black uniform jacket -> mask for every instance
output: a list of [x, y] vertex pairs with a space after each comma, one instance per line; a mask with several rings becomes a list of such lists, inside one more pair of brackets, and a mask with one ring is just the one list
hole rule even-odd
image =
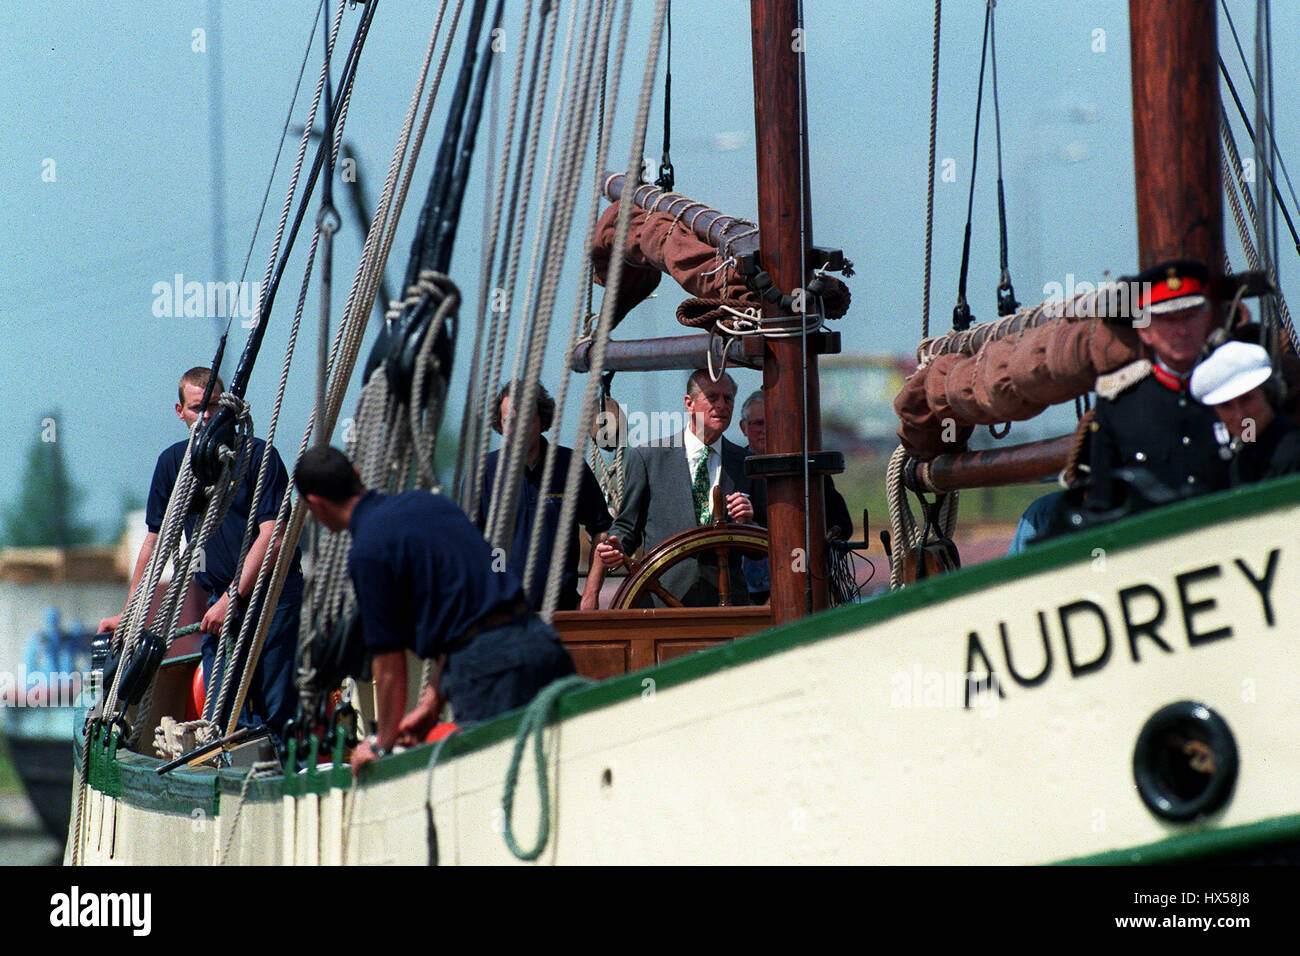
[[1191, 496], [1228, 488], [1230, 470], [1215, 431], [1218, 416], [1184, 390], [1176, 390], [1160, 382], [1154, 375], [1149, 375], [1111, 399], [1098, 397], [1091, 434], [1089, 506], [1103, 510], [1120, 504], [1123, 493], [1114, 479], [1114, 473], [1121, 468], [1143, 468], [1176, 495]]
[[1280, 411], [1254, 442], [1244, 442], [1231, 463], [1231, 485], [1236, 486], [1300, 471], [1300, 427]]

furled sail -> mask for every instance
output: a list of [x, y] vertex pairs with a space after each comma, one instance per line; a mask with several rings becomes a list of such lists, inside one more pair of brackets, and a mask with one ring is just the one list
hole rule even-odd
[[[709, 242], [696, 235], [691, 226], [694, 219], [713, 210], [675, 194], [659, 194], [669, 200], [664, 211], [648, 211], [638, 206], [632, 213], [624, 258], [625, 264], [615, 311], [615, 325], [657, 288], [661, 274], [669, 275], [694, 297], [679, 305], [676, 318], [686, 326], [708, 330], [724, 314], [723, 305], [739, 309], [759, 307], [760, 296], [748, 288], [736, 268], [735, 257], [756, 247], [757, 227], [747, 220], [722, 217], [713, 220]], [[609, 267], [619, 203], [615, 202], [601, 215], [593, 240], [592, 259], [595, 281], [603, 287]], [[843, 282], [833, 276], [823, 276], [829, 289], [822, 302], [828, 318], [840, 318], [847, 311], [851, 295]]]
[[941, 454], [962, 451], [975, 427], [1030, 419], [1052, 405], [1082, 396], [1092, 389], [1097, 378], [1141, 357], [1141, 343], [1131, 325], [1106, 323], [1105, 293], [1084, 293], [1063, 303], [1051, 302], [1020, 310], [1013, 315], [966, 330], [923, 340], [918, 349], [919, 368], [895, 399], [900, 441], [908, 456], [926, 462]]

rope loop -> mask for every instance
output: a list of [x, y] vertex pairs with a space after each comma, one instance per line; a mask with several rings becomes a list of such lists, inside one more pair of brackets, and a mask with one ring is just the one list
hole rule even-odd
[[[543, 732], [552, 715], [559, 698], [568, 691], [589, 683], [589, 679], [576, 675], [572, 675], [553, 682], [541, 691], [526, 708], [520, 720], [503, 790], [502, 807], [504, 813], [503, 834], [508, 849], [520, 861], [533, 861], [539, 857], [549, 841], [550, 827], [550, 794], [546, 768], [547, 758], [544, 747]], [[533, 738], [540, 810], [536, 844], [528, 850], [521, 849], [515, 838], [512, 819], [514, 798], [523, 751], [531, 734]]]

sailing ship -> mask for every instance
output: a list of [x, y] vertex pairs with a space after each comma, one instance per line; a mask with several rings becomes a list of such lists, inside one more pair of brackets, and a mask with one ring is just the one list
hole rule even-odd
[[[347, 731], [336, 719], [290, 741], [287, 765], [196, 766], [209, 752], [191, 751], [167, 766], [140, 746], [186, 696], [197, 658], [171, 654], [150, 674], [145, 697], [118, 696], [120, 673], [83, 738], [67, 861], [75, 863], [580, 863], [855, 862], [912, 863], [1166, 862], [1193, 859], [1273, 859], [1300, 838], [1291, 784], [1300, 766], [1285, 737], [1298, 659], [1287, 647], [1300, 586], [1286, 531], [1300, 515], [1300, 478], [1193, 499], [1046, 542], [1021, 555], [947, 573], [927, 562], [927, 546], [946, 536], [952, 509], [933, 508], [920, 532], [896, 509], [891, 538], [895, 591], [864, 603], [830, 609], [820, 475], [842, 466], [820, 446], [817, 358], [837, 348], [820, 312], [843, 254], [812, 247], [803, 63], [798, 2], [752, 2], [760, 220], [749, 229], [673, 192], [640, 182], [641, 138], [625, 173], [604, 175], [604, 143], [596, 155], [600, 192], [615, 200], [604, 304], [570, 361], [589, 375], [581, 420], [592, 421], [608, 371], [698, 366], [725, 359], [763, 369], [771, 452], [750, 466], [768, 482], [768, 540], [742, 543], [803, 561], [773, 561], [769, 607], [639, 608], [553, 614], [581, 670], [598, 680], [487, 723], [381, 759], [355, 780], [343, 760]], [[1131, 4], [1142, 264], [1189, 254], [1215, 266], [1223, 262], [1214, 4]], [[483, 84], [473, 74], [487, 13], [475, 4], [457, 96], [469, 110], [445, 139], [405, 285], [367, 370], [367, 388], [399, 394], [398, 412], [363, 393], [359, 422], [363, 477], [400, 473], [426, 485], [437, 412], [455, 347], [457, 290], [446, 279], [447, 256]], [[610, 342], [624, 278], [629, 227], [665, 213], [717, 250], [753, 310], [669, 343]], [[894, 484], [929, 492], [1034, 479], [1061, 469], [1069, 440], [975, 454], [943, 445], [892, 470]], [[387, 194], [381, 202], [320, 392], [315, 427], [331, 434], [349, 371], [391, 236]], [[192, 438], [193, 472], [208, 484], [222, 475], [215, 451], [240, 442], [234, 404]], [[599, 84], [582, 69], [568, 80], [585, 109], [563, 124], [585, 151]], [[598, 62], [609, 53], [616, 11], [599, 4], [576, 63]], [[494, 379], [492, 326], [479, 326], [474, 382]], [[563, 208], [538, 235], [544, 261], [563, 247]], [[692, 531], [687, 547], [730, 548], [726, 525]], [[925, 345], [927, 356], [977, 347], [972, 334], [957, 332]], [[123, 660], [150, 638], [142, 622], [124, 636]], [[559, 156], [559, 183], [576, 182], [576, 149]], [[653, 79], [665, 4], [660, 0], [646, 74]], [[545, 319], [554, 290], [540, 274], [532, 293]], [[379, 452], [404, 441], [423, 449], [397, 464]], [[255, 332], [230, 389], [238, 395], [260, 336]], [[281, 521], [295, 541], [302, 511], [285, 499]], [[513, 525], [508, 492], [488, 535]], [[339, 113], [326, 99], [326, 144]], [[525, 375], [524, 410], [537, 381], [536, 369]], [[471, 400], [465, 437], [478, 433]], [[340, 557], [317, 551], [318, 570]], [[273, 607], [281, 566], [268, 583]], [[367, 4], [358, 37], [379, 4]], [[323, 148], [312, 175], [331, 162]]]

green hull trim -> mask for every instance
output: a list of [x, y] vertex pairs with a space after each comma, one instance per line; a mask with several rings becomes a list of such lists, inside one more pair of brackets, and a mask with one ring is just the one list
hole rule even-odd
[[1212, 858], [1224, 854], [1245, 852], [1280, 843], [1300, 841], [1300, 815], [1291, 815], [1240, 826], [1211, 830], [1194, 830], [1143, 846], [1060, 861], [1053, 865], [1078, 866], [1164, 865], [1198, 862], [1214, 862]]
[[[156, 772], [162, 761], [92, 741], [89, 749], [88, 784], [98, 792], [138, 808], [176, 815], [193, 816], [197, 810], [208, 816], [218, 816], [222, 795], [229, 794], [236, 798], [244, 788], [247, 771], [236, 769], [188, 769], [160, 775]], [[245, 796], [246, 801], [277, 801], [285, 794], [285, 781], [279, 776], [249, 780]]]

